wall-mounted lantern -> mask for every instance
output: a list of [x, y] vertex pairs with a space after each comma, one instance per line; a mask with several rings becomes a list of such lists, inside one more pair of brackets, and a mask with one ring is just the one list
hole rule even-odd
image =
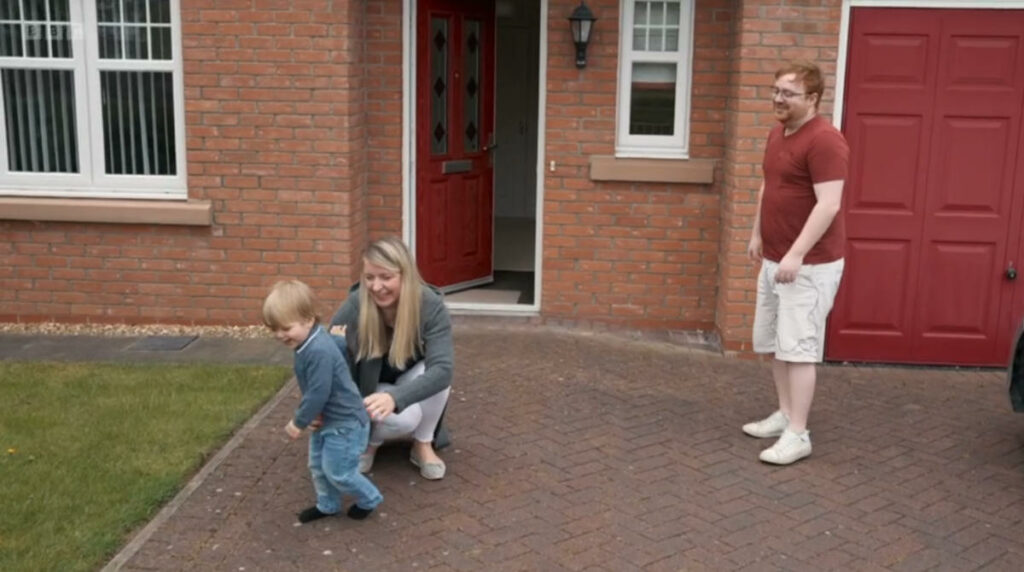
[[581, 0], [580, 5], [576, 7], [569, 18], [573, 39], [576, 49], [576, 68], [584, 68], [586, 65], [586, 50], [590, 39], [592, 28], [596, 18], [586, 4]]

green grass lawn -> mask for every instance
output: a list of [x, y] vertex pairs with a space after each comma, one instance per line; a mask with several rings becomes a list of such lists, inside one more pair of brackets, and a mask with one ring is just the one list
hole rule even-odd
[[290, 376], [289, 368], [215, 365], [121, 365], [0, 362], [0, 570], [93, 570], [103, 565], [129, 538], [128, 534], [158, 511], [218, 447], [274, 394]]

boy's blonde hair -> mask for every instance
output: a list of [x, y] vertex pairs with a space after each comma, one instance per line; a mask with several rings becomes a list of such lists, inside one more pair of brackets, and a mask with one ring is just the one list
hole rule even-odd
[[311, 319], [319, 321], [316, 298], [309, 286], [298, 280], [282, 280], [275, 283], [263, 304], [263, 320], [265, 325], [274, 330], [283, 329], [293, 324]]
[[359, 299], [360, 303], [357, 360], [382, 357], [388, 351], [388, 362], [395, 368], [404, 367], [418, 352], [421, 342], [419, 338], [421, 303], [421, 289], [424, 284], [413, 259], [404, 243], [398, 238], [390, 237], [377, 240], [370, 243], [363, 255], [364, 260], [400, 275], [400, 289], [393, 333], [389, 348], [387, 342], [386, 327], [382, 313], [373, 301], [365, 284], [365, 278], [360, 278]]

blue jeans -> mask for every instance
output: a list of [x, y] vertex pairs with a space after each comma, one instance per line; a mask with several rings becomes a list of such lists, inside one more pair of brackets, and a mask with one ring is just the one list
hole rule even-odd
[[341, 498], [345, 493], [353, 496], [358, 507], [369, 510], [376, 508], [383, 500], [382, 495], [373, 483], [358, 471], [359, 456], [366, 448], [370, 426], [356, 421], [347, 421], [343, 424], [313, 432], [310, 436], [309, 463], [312, 479], [317, 496], [317, 509], [324, 514], [335, 514], [341, 510]]

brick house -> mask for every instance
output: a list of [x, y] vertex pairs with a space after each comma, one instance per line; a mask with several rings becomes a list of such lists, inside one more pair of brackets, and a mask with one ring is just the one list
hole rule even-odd
[[717, 334], [725, 352], [748, 353], [755, 272], [744, 255], [756, 199], [764, 137], [772, 124], [768, 94], [777, 64], [795, 58], [817, 61], [829, 76], [822, 112], [843, 126], [855, 155], [846, 205], [850, 233], [847, 275], [830, 324], [828, 358], [926, 363], [1002, 364], [1024, 301], [1008, 271], [1023, 252], [1024, 156], [1018, 152], [1024, 95], [1024, 1], [786, 0], [589, 0], [595, 18], [584, 67], [578, 67], [568, 20], [579, 0], [51, 0], [2, 3], [0, 10], [0, 109], [5, 121], [0, 142], [0, 321], [251, 324], [270, 282], [287, 275], [307, 280], [327, 301], [339, 301], [357, 276], [361, 249], [371, 237], [393, 233], [407, 239], [429, 281], [445, 286], [454, 312], [533, 316], [543, 320], [654, 330], [700, 330]]

